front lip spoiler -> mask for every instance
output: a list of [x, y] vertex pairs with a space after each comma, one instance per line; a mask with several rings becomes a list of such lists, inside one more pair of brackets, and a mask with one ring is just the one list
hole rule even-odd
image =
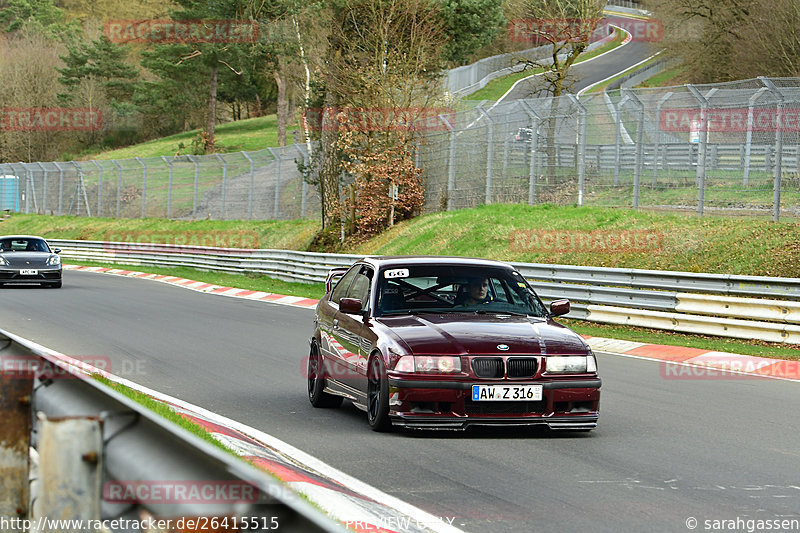
[[[478, 384], [509, 385], [515, 385], [523, 383], [521, 382], [503, 381], [483, 382], [479, 380], [472, 382], [450, 381], [414, 380], [393, 378], [389, 378], [389, 387], [402, 388], [435, 389], [445, 389], [470, 390], [473, 385]], [[568, 389], [591, 388], [597, 389], [601, 388], [601, 378], [591, 378], [583, 380], [563, 380], [557, 381], [541, 382], [534, 380], [528, 380], [533, 382], [524, 384], [542, 384], [544, 389]]]
[[559, 417], [530, 417], [486, 418], [434, 417], [401, 417], [397, 416], [392, 418], [393, 425], [411, 429], [432, 429], [465, 430], [471, 426], [545, 426], [552, 430], [590, 430], [597, 427], [598, 419], [597, 413], [583, 416]]

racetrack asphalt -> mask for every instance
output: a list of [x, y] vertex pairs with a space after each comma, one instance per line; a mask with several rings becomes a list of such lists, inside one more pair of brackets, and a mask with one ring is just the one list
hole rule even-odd
[[[657, 43], [633, 40], [627, 44], [589, 61], [578, 63], [571, 67], [565, 85], [566, 91], [576, 94], [581, 90], [608, 77], [623, 71], [653, 55], [661, 48]], [[542, 89], [541, 76], [535, 76], [522, 81], [504, 98], [503, 102], [540, 96], [536, 93]]]
[[684, 379], [665, 377], [658, 362], [599, 355], [602, 386], [600, 427], [589, 434], [554, 434], [546, 431], [515, 429], [474, 429], [464, 433], [421, 432], [373, 433], [367, 428], [365, 415], [348, 404], [337, 410], [314, 410], [307, 401], [302, 367], [312, 326], [312, 310], [204, 294], [160, 283], [84, 272], [67, 272], [62, 290], [10, 286], [0, 290], [0, 325], [5, 329], [71, 356], [109, 356], [113, 373], [267, 432], [390, 494], [441, 517], [455, 517], [454, 525], [469, 531], [687, 531], [686, 521], [693, 516], [703, 530], [706, 520], [800, 518], [800, 447], [797, 443], [800, 423], [793, 410], [800, 400], [800, 383], [717, 375]]

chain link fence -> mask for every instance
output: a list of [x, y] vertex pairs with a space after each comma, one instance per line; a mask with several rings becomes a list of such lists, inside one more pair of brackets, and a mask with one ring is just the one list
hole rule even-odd
[[253, 152], [241, 152], [200, 156], [186, 155], [167, 157], [59, 162], [13, 163], [0, 164], [0, 198], [4, 209], [50, 214], [125, 218], [154, 217], [181, 219], [294, 219], [317, 215], [321, 207], [317, 189], [307, 184], [299, 170], [298, 163], [308, 165], [308, 151], [304, 145], [296, 144], [282, 148], [270, 148]]
[[800, 78], [761, 78], [728, 83], [647, 89], [622, 89], [586, 95], [512, 101], [460, 111], [448, 117], [448, 131], [427, 134], [420, 143], [418, 160], [426, 178], [426, 210], [457, 209], [498, 202], [516, 202], [680, 209], [762, 215], [778, 220], [781, 214], [800, 215]]
[[[490, 203], [514, 203], [658, 208], [769, 216], [800, 216], [800, 78], [760, 78], [727, 83], [644, 89], [623, 88], [601, 93], [478, 104], [473, 108], [438, 115], [439, 127], [422, 127], [415, 156], [426, 186], [424, 212], [472, 207]], [[307, 146], [297, 145], [239, 153], [116, 160], [0, 164], [0, 200], [3, 209], [51, 214], [114, 217], [164, 217], [176, 219], [289, 219], [320, 216], [318, 188], [304, 180], [297, 164], [309, 164]]]

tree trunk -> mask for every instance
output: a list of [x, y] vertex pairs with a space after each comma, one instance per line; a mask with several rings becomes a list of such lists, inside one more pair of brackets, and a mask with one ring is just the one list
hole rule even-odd
[[216, 103], [217, 99], [218, 73], [218, 68], [215, 64], [211, 69], [210, 75], [209, 92], [208, 105], [204, 144], [205, 154], [213, 153], [215, 142]]
[[[340, 180], [341, 167], [338, 157], [336, 146], [338, 134], [335, 120], [325, 118], [327, 113], [323, 112], [321, 116], [320, 126], [322, 129], [321, 133], [319, 170], [320, 176], [319, 182], [322, 207], [322, 220], [323, 230], [326, 226], [338, 223], [341, 219]], [[338, 99], [331, 91], [327, 91], [324, 103], [324, 109], [335, 109], [338, 103]]]
[[272, 72], [278, 89], [277, 102], [277, 124], [278, 146], [286, 146], [286, 131], [288, 116], [288, 101], [286, 91], [286, 83], [281, 77], [283, 68], [279, 61], [279, 66]]
[[547, 146], [546, 150], [548, 167], [545, 174], [547, 184], [555, 183], [557, 179], [558, 164], [556, 146], [556, 134], [558, 106], [558, 99], [562, 96], [564, 87], [564, 82], [567, 77], [569, 70], [580, 53], [585, 49], [585, 44], [576, 46], [572, 46], [571, 54], [563, 63], [559, 61], [558, 55], [564, 49], [555, 44], [553, 53], [555, 77], [551, 82], [550, 91], [553, 97], [551, 105], [547, 128]]
[[[311, 92], [310, 85], [310, 71], [306, 57], [302, 37], [296, 15], [292, 17], [292, 19], [294, 24], [300, 52], [301, 61], [303, 65], [305, 74], [304, 94], [303, 106], [305, 110], [309, 105]], [[309, 156], [310, 158], [312, 154], [312, 145], [308, 124], [304, 113], [302, 120], [304, 138]]]

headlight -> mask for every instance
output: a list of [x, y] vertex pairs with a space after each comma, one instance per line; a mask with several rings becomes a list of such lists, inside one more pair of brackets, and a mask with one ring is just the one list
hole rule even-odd
[[1, 255], [0, 256], [0, 265], [5, 266], [9, 266], [9, 262]]
[[556, 373], [592, 373], [597, 371], [596, 360], [592, 354], [587, 356], [549, 356], [546, 360], [546, 372], [551, 374]]
[[49, 266], [56, 266], [61, 264], [61, 260], [59, 256], [57, 255], [51, 255], [48, 259], [46, 263]]
[[461, 362], [459, 357], [445, 356], [404, 356], [398, 361], [394, 371], [406, 373], [456, 373], [461, 372]]

